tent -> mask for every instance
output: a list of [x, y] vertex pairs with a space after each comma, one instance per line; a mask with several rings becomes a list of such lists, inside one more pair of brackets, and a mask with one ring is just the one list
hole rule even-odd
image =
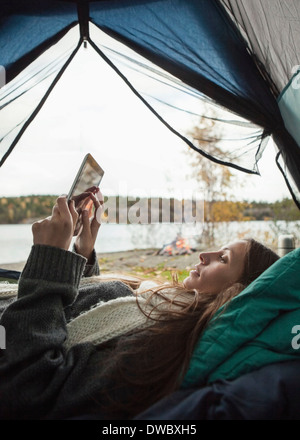
[[[19, 141], [23, 133], [39, 112], [53, 89], [80, 49], [88, 44], [121, 77], [124, 82], [161, 121], [192, 148], [211, 160], [240, 170], [247, 173], [258, 174], [258, 164], [268, 139], [272, 136], [276, 146], [276, 161], [296, 204], [300, 208], [300, 82], [300, 4], [298, 0], [103, 0], [96, 1], [80, 0], [61, 1], [55, 0], [2, 0], [0, 7], [0, 61], [3, 86], [0, 97], [0, 167], [4, 163]], [[172, 121], [165, 116], [161, 104], [176, 111], [200, 114], [198, 103], [204, 99], [229, 111], [235, 117], [224, 122], [252, 130], [234, 152], [228, 150], [228, 158], [214, 156], [202, 149], [176, 125], [176, 118]], [[170, 91], [162, 97], [148, 94], [123, 71], [129, 66]], [[117, 50], [101, 43], [101, 33], [122, 44]], [[178, 105], [177, 93], [187, 97], [185, 106]], [[122, 46], [130, 49], [130, 56], [122, 52]], [[70, 32], [75, 30], [76, 39], [69, 39]], [[219, 116], [217, 123], [224, 123]], [[19, 76], [28, 70], [28, 75]]]

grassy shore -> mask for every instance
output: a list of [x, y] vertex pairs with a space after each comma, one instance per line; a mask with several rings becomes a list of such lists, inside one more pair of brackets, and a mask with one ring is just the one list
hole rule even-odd
[[[178, 255], [174, 256], [158, 255], [158, 249], [138, 249], [129, 251], [105, 253], [98, 253], [97, 255], [102, 274], [109, 274], [114, 273], [131, 275], [163, 281], [171, 280], [172, 276], [172, 272], [176, 271], [180, 280], [184, 279], [192, 268], [197, 263], [199, 252], [194, 252], [189, 255]], [[18, 262], [20, 263], [1, 264], [1, 268], [22, 271], [25, 262]]]
[[141, 250], [137, 249], [135, 250], [120, 252], [98, 254], [99, 263], [102, 273], [106, 273], [108, 274], [113, 272], [125, 274], [136, 275], [144, 278], [148, 278], [165, 281], [172, 279], [172, 272], [177, 272], [179, 280], [185, 279], [189, 272], [197, 262], [198, 258], [198, 252], [194, 252], [189, 255], [178, 255], [174, 256], [158, 255], [158, 249], [147, 249]]

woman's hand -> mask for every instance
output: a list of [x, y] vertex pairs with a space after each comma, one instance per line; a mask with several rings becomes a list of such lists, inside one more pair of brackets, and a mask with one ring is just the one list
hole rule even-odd
[[92, 255], [99, 228], [101, 224], [101, 217], [103, 205], [103, 198], [102, 194], [98, 188], [98, 190], [95, 197], [94, 193], [90, 193], [90, 197], [93, 202], [94, 208], [94, 215], [91, 222], [89, 216], [89, 210], [85, 209], [82, 212], [82, 225], [76, 238], [75, 244], [76, 252], [85, 257], [89, 261]]
[[52, 211], [52, 216], [40, 221], [35, 222], [32, 226], [33, 240], [34, 244], [48, 245], [68, 250], [73, 236], [75, 226], [78, 218], [78, 214], [75, 209], [73, 200], [69, 205], [66, 196], [59, 196]]

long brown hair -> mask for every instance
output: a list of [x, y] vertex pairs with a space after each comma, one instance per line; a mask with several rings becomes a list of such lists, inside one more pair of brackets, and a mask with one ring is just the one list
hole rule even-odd
[[[142, 330], [133, 332], [123, 336], [116, 341], [110, 355], [100, 373], [109, 383], [109, 387], [99, 393], [99, 403], [100, 409], [105, 412], [107, 418], [131, 418], [165, 396], [178, 389], [187, 370], [196, 343], [218, 309], [238, 294], [279, 258], [273, 251], [253, 239], [247, 239], [247, 248], [244, 269], [241, 279], [237, 283], [216, 295], [189, 292], [175, 279], [170, 288], [175, 289], [178, 294], [171, 300], [169, 295], [165, 294], [168, 290], [166, 285], [157, 288], [152, 295], [160, 295], [161, 301], [173, 306], [160, 309], [159, 315], [154, 317], [150, 314], [149, 318], [155, 320], [154, 325]], [[181, 293], [190, 293], [183, 301]], [[105, 405], [100, 404], [105, 401]]]

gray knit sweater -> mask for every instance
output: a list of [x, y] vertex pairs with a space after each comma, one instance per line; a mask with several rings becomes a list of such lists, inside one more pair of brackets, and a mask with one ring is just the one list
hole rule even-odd
[[[90, 275], [100, 273], [96, 262], [85, 271], [86, 259], [75, 253], [48, 246], [34, 245], [32, 249], [19, 282], [18, 298], [3, 313], [0, 323], [6, 329], [6, 349], [0, 350], [0, 419], [63, 419], [92, 413], [96, 410], [99, 418], [107, 419], [111, 417], [102, 410], [97, 411], [98, 402], [100, 407], [104, 402], [98, 400], [98, 390], [103, 387], [109, 390], [113, 385], [98, 378], [97, 373], [114, 346], [115, 340], [98, 347], [89, 342], [77, 345], [67, 350], [64, 344], [67, 336], [67, 321], [98, 302], [133, 294], [124, 283], [117, 281], [108, 282], [101, 285], [88, 284], [79, 292], [79, 284], [84, 271]], [[125, 419], [127, 415], [120, 413], [115, 417]]]

